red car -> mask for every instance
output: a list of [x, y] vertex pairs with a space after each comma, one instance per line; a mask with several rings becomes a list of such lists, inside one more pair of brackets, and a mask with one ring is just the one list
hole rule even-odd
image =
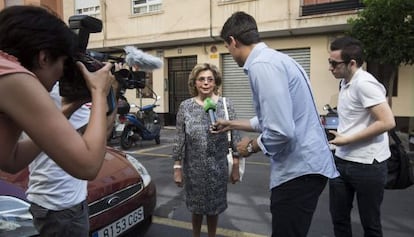
[[[88, 182], [88, 194], [90, 229], [90, 236], [95, 237], [113, 237], [125, 235], [132, 230], [135, 232], [145, 233], [151, 224], [156, 202], [156, 188], [148, 172], [145, 168], [136, 158], [108, 146], [104, 163], [96, 179]], [[32, 223], [32, 217], [28, 210], [30, 205], [27, 201], [24, 193], [26, 189], [28, 181], [28, 168], [14, 175], [0, 171], [0, 237], [5, 236], [9, 237], [16, 236], [36, 236], [36, 232]]]

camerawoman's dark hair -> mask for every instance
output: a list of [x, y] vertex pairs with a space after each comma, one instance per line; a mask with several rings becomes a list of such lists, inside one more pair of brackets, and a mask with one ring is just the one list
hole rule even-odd
[[27, 6], [14, 6], [8, 7], [0, 11], [0, 50], [16, 57], [22, 65], [29, 70], [31, 70], [36, 67], [38, 63], [36, 57], [41, 50], [45, 50], [53, 61], [60, 56], [67, 56], [72, 57], [75, 47], [74, 43], [76, 35], [69, 28], [57, 15], [50, 10], [42, 7], [25, 5]]
[[239, 11], [232, 14], [226, 21], [223, 26], [221, 31], [220, 36], [225, 42], [230, 43], [230, 35], [245, 45], [249, 45], [257, 43], [261, 41], [255, 19], [250, 15], [244, 12]]
[[200, 73], [207, 70], [212, 72], [214, 79], [216, 87], [214, 89], [214, 93], [218, 94], [218, 90], [221, 85], [222, 81], [222, 77], [221, 73], [218, 68], [214, 64], [206, 63], [200, 63], [202, 64], [197, 64], [192, 70], [189, 76], [188, 82], [188, 86], [189, 92], [191, 96], [197, 96], [198, 92], [195, 86], [197, 77]]

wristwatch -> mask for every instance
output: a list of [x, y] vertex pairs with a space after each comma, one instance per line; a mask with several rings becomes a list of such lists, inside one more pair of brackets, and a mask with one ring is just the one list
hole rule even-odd
[[253, 144], [253, 140], [250, 140], [246, 148], [247, 150], [250, 154], [253, 153], [254, 153]]

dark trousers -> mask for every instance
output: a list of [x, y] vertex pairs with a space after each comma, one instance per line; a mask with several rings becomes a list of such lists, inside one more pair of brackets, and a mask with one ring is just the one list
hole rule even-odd
[[85, 237], [89, 236], [89, 224], [88, 205], [86, 200], [74, 206], [60, 211], [55, 211], [44, 208], [36, 204], [32, 203], [29, 209], [33, 216], [33, 221], [34, 225], [41, 236], [54, 237]]
[[312, 220], [313, 214], [316, 208], [319, 197], [327, 183], [327, 178], [321, 175], [313, 174], [302, 176], [289, 181], [271, 190], [271, 205], [270, 207], [272, 215], [272, 237], [305, 237], [307, 234]]
[[365, 237], [382, 237], [382, 231], [380, 210], [383, 199], [384, 191], [384, 187], [387, 175], [387, 166], [385, 161], [380, 163], [374, 161], [374, 164], [363, 164], [346, 161], [336, 157], [335, 162], [341, 177], [330, 180], [329, 184], [330, 194], [330, 211], [334, 227], [334, 232], [336, 237], [352, 237], [351, 218], [351, 210], [353, 207], [354, 196], [356, 195], [359, 214]]

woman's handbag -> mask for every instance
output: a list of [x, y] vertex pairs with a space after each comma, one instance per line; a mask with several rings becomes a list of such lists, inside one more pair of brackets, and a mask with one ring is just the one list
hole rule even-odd
[[[231, 176], [233, 165], [233, 153], [232, 144], [231, 131], [229, 131], [227, 132], [228, 142], [228, 155], [227, 153], [228, 169], [229, 177]], [[239, 165], [240, 181], [242, 181], [242, 179], [245, 169], [245, 158], [241, 157], [239, 157]], [[227, 98], [223, 97], [223, 102], [225, 115], [225, 119], [228, 120], [229, 120], [229, 116], [227, 106], [226, 99]]]
[[389, 131], [390, 137], [394, 140], [394, 144], [390, 144], [391, 157], [386, 160], [388, 169], [387, 181], [386, 184], [385, 189], [404, 189], [410, 186], [414, 183], [414, 158], [412, 152], [407, 152], [402, 144], [400, 139], [394, 130]]

